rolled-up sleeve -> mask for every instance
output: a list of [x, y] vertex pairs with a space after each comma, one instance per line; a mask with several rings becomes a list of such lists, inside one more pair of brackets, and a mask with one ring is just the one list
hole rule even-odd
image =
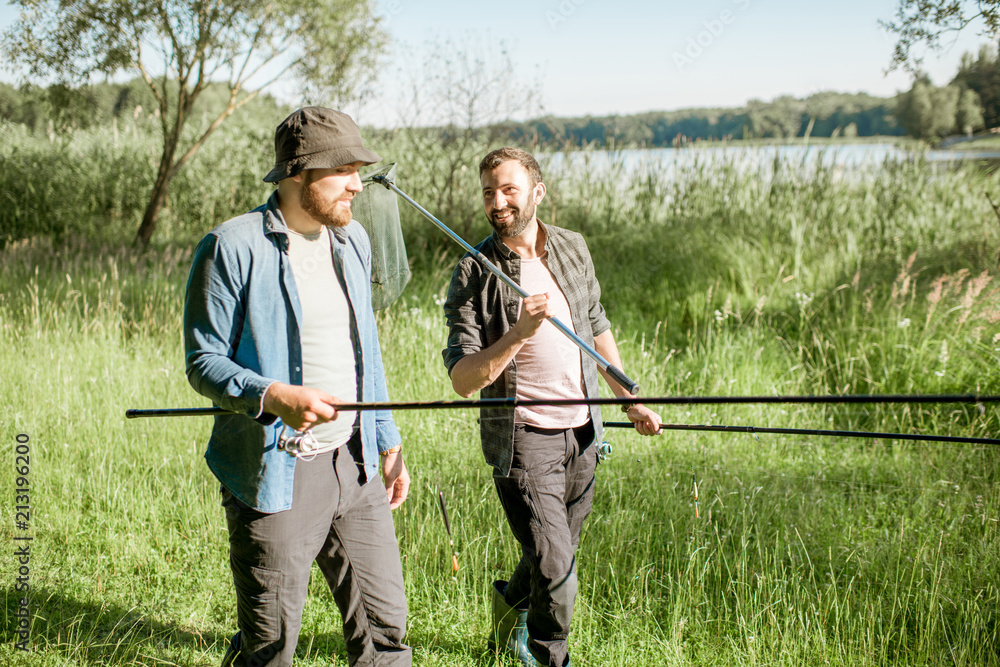
[[445, 366], [450, 374], [454, 366], [464, 357], [482, 350], [484, 346], [483, 337], [484, 323], [476, 304], [480, 297], [480, 274], [472, 269], [478, 266], [471, 256], [467, 255], [456, 267], [453, 272], [444, 306], [445, 317], [448, 325], [447, 347], [442, 351]]
[[[373, 322], [370, 329], [373, 340], [367, 351], [371, 357], [374, 385], [374, 393], [373, 400], [377, 402], [389, 402], [389, 397], [378, 335], [376, 327]], [[380, 452], [384, 452], [402, 443], [401, 435], [394, 421], [391, 410], [376, 410], [375, 414], [377, 447]]]
[[241, 336], [246, 316], [238, 261], [231, 248], [215, 234], [209, 234], [197, 245], [185, 295], [184, 320], [184, 336], [187, 378], [194, 390], [210, 399], [220, 407], [267, 423], [275, 419], [270, 415], [262, 415], [262, 399], [272, 380], [234, 362], [233, 358]]
[[592, 334], [595, 338], [611, 328], [610, 322], [601, 303], [601, 288], [595, 270], [591, 255], [582, 236], [580, 240], [583, 245], [582, 254], [585, 264], [585, 274], [588, 285], [588, 314], [591, 324]]

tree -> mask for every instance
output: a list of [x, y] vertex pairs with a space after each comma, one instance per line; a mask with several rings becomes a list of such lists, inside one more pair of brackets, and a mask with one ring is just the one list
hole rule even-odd
[[421, 156], [407, 165], [406, 182], [420, 183], [413, 188], [430, 194], [432, 211], [459, 227], [459, 234], [470, 239], [476, 222], [482, 219], [477, 165], [486, 152], [507, 142], [512, 118], [541, 111], [538, 83], [517, 80], [513, 60], [501, 40], [499, 48], [470, 38], [466, 41], [430, 41], [425, 50], [428, 55], [422, 63], [413, 63], [401, 74], [408, 83], [400, 89], [400, 100], [395, 106], [398, 119], [386, 142], [394, 154]]
[[910, 135], [916, 138], [923, 138], [926, 134], [929, 125], [928, 121], [933, 111], [933, 105], [930, 94], [931, 84], [927, 76], [918, 76], [910, 90], [898, 96], [896, 114], [900, 122]]
[[971, 136], [974, 131], [983, 127], [984, 123], [983, 109], [979, 99], [979, 95], [974, 90], [966, 89], [961, 92], [958, 102], [956, 113], [956, 130], [965, 134]]
[[1000, 127], [1000, 60], [997, 55], [996, 49], [984, 44], [979, 51], [978, 57], [974, 58], [969, 52], [963, 55], [959, 69], [953, 80], [954, 83], [973, 91], [977, 94], [982, 108], [982, 125], [989, 127]]
[[[69, 85], [90, 80], [98, 75], [138, 74], [154, 95], [163, 144], [155, 183], [136, 236], [136, 243], [145, 248], [156, 230], [158, 216], [165, 203], [171, 181], [211, 135], [235, 111], [279, 79], [294, 75], [307, 86], [311, 98], [341, 100], [354, 85], [369, 76], [387, 41], [369, 0], [160, 0], [14, 0], [19, 9], [19, 20], [0, 38], [0, 51], [10, 62], [25, 65], [29, 76], [51, 78], [56, 83]], [[213, 81], [225, 80], [229, 96], [222, 108], [199, 127], [190, 124], [194, 103]]]
[[924, 45], [933, 50], [941, 50], [942, 38], [951, 33], [956, 33], [973, 25], [977, 25], [978, 32], [992, 43], [996, 43], [1000, 37], [1000, 0], [899, 0], [894, 19], [890, 21], [879, 21], [880, 26], [898, 37], [889, 66], [890, 70], [900, 67], [912, 72], [918, 70], [923, 58], [914, 54], [915, 46]]
[[751, 129], [755, 137], [791, 138], [797, 136], [801, 128], [804, 103], [790, 96], [782, 96], [777, 98], [771, 103], [765, 103], [759, 100], [750, 100], [747, 104], [748, 116]]
[[936, 142], [943, 137], [956, 132], [970, 132], [982, 124], [982, 114], [976, 94], [970, 90], [963, 91], [958, 85], [953, 84], [943, 87], [935, 87], [926, 75], [917, 75], [911, 90], [899, 95], [897, 101], [897, 116], [902, 124], [913, 137]]

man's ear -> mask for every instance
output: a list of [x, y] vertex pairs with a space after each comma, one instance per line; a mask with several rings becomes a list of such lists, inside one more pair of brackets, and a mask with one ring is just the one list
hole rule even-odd
[[534, 192], [534, 202], [537, 206], [544, 198], [546, 192], [546, 188], [543, 182], [540, 182], [535, 185]]

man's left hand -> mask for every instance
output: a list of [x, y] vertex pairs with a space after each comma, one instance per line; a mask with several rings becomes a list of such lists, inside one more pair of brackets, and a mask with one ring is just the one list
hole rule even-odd
[[662, 421], [660, 415], [645, 406], [640, 404], [635, 404], [628, 411], [627, 416], [634, 425], [637, 432], [641, 435], [656, 435], [660, 433], [660, 428]]
[[410, 484], [410, 476], [403, 460], [402, 451], [382, 455], [382, 472], [388, 501], [392, 510], [398, 507], [406, 500]]

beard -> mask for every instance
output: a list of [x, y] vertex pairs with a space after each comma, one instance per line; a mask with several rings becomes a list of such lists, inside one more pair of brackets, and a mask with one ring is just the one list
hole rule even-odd
[[[510, 205], [500, 211], [493, 210], [488, 217], [490, 223], [493, 228], [501, 238], [510, 238], [519, 236], [535, 217], [536, 205], [529, 199], [524, 210], [518, 208]], [[510, 221], [503, 223], [499, 222], [496, 218], [501, 212], [507, 210], [511, 211], [513, 215]]]
[[303, 210], [321, 224], [330, 227], [345, 227], [350, 223], [352, 216], [350, 209], [346, 209], [338, 205], [338, 202], [346, 198], [331, 199], [325, 198], [319, 194], [311, 179], [302, 188], [300, 198], [300, 205]]

